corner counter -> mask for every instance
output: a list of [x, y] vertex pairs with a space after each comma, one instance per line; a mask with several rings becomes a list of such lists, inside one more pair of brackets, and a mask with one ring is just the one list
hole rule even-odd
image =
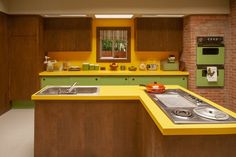
[[[144, 88], [139, 86], [101, 86], [99, 95], [95, 96], [55, 96], [57, 95], [48, 96], [32, 95], [32, 100], [36, 101], [35, 112], [35, 157], [49, 156], [54, 157], [82, 156], [111, 157], [165, 157], [189, 157], [209, 156], [220, 157], [224, 156], [231, 157], [235, 157], [236, 137], [236, 124], [174, 124], [165, 114], [149, 97], [144, 91]], [[205, 101], [229, 114], [234, 117], [236, 117], [235, 113], [204, 98]], [[179, 88], [199, 98], [201, 97], [179, 86], [174, 85], [172, 86], [165, 86], [169, 89], [175, 89]]]
[[[47, 100], [61, 100], [72, 101], [86, 100], [90, 101], [95, 100], [135, 100], [140, 101], [161, 132], [164, 135], [203, 135], [226, 134], [236, 134], [236, 124], [174, 124], [166, 115], [149, 97], [144, 91], [144, 87], [136, 86], [100, 86], [100, 92], [98, 96], [69, 96], [71, 95], [65, 96], [50, 96], [32, 95], [32, 100], [38, 101]], [[167, 85], [166, 88], [169, 89], [181, 89], [195, 96], [204, 100], [204, 101], [234, 117], [236, 117], [236, 113], [233, 112], [202, 97], [186, 89], [176, 85]]]

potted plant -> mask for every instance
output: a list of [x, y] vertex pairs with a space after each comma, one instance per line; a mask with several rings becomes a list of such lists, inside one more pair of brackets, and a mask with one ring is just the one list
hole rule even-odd
[[112, 40], [107, 39], [103, 39], [105, 40], [102, 40], [102, 48], [103, 56], [106, 57], [111, 57], [112, 55]]
[[116, 40], [114, 45], [115, 55], [116, 58], [125, 58], [126, 56], [127, 46], [127, 42], [124, 40]]

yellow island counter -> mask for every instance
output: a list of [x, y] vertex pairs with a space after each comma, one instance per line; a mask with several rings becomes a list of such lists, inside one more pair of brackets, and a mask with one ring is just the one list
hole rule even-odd
[[[91, 96], [61, 95], [37, 95], [38, 92], [31, 97], [36, 102], [35, 111], [35, 157], [47, 156], [54, 157], [74, 156], [115, 157], [179, 157], [177, 156], [186, 157], [209, 157], [207, 156], [221, 157], [225, 156], [230, 157], [236, 157], [235, 149], [236, 145], [236, 123], [226, 124], [174, 124], [155, 102], [148, 96], [144, 90], [146, 88], [139, 86], [99, 86], [99, 94]], [[191, 94], [196, 97], [225, 112], [231, 116], [236, 117], [235, 113], [200, 96], [178, 85], [167, 85], [165, 89], [180, 89]]]

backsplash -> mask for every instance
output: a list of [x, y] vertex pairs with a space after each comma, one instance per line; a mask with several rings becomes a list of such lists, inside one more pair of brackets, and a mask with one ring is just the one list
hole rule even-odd
[[54, 59], [61, 62], [66, 61], [70, 63], [71, 65], [82, 66], [82, 63], [87, 63], [98, 64], [105, 67], [109, 70], [109, 64], [111, 63], [97, 63], [96, 60], [96, 27], [102, 27], [106, 26], [110, 27], [114, 26], [115, 27], [128, 27], [126, 26], [131, 27], [131, 62], [129, 63], [118, 63], [119, 65], [134, 66], [138, 67], [141, 63], [145, 63], [148, 64], [152, 63], [158, 65], [158, 70], [160, 70], [160, 60], [166, 59], [169, 55], [175, 55], [177, 59], [179, 55], [178, 52], [166, 52], [168, 51], [162, 52], [153, 51], [151, 52], [139, 52], [141, 51], [135, 52], [134, 47], [134, 20], [111, 20], [99, 19], [101, 20], [94, 19], [93, 22], [93, 29], [92, 38], [93, 36], [92, 43], [92, 50], [91, 52], [85, 51], [87, 52], [77, 51], [79, 52], [74, 51], [64, 52], [66, 51], [54, 52], [48, 52], [48, 56], [52, 59]]

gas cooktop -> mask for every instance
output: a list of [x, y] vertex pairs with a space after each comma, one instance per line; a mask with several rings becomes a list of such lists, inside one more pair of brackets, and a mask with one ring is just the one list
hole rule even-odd
[[166, 93], [159, 94], [151, 93], [147, 93], [152, 99], [165, 113], [174, 123], [179, 124], [203, 123], [236, 123], [236, 118], [235, 118], [220, 110], [188, 93], [179, 89], [169, 89], [164, 92]]

